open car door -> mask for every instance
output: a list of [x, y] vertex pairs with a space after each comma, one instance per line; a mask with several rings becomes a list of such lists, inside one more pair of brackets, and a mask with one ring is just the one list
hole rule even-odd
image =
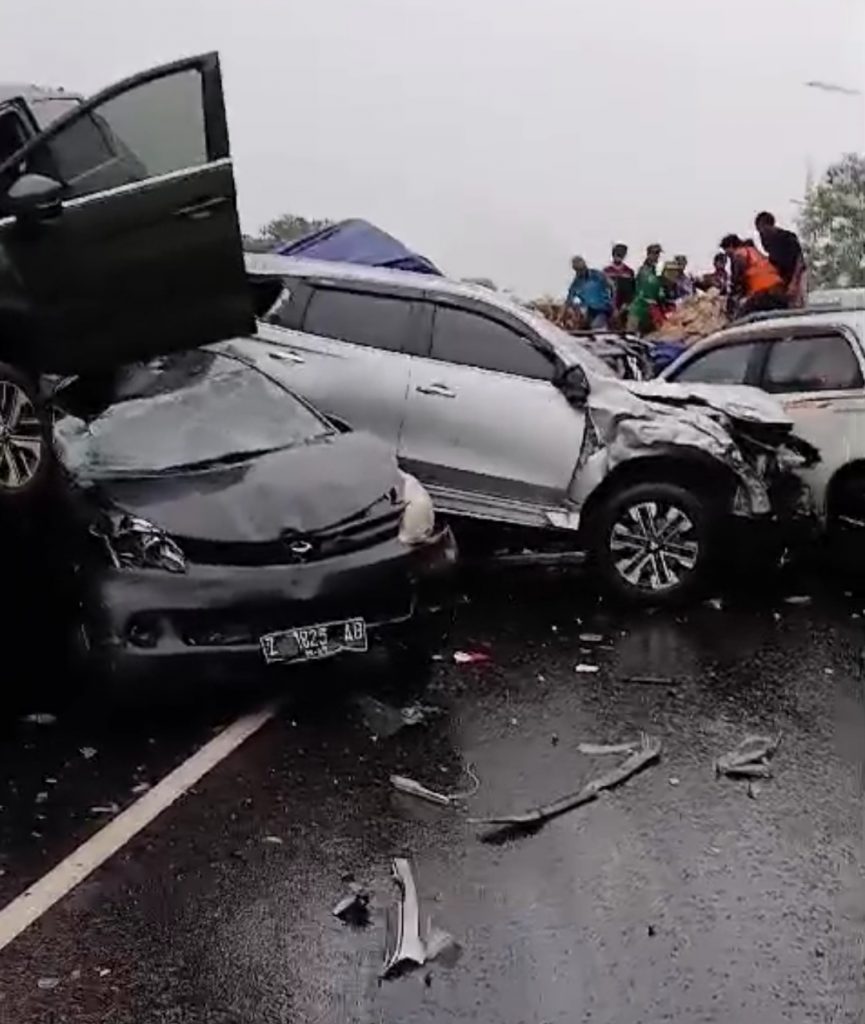
[[145, 71], [110, 87], [68, 112], [0, 164], [0, 358], [31, 370], [68, 374], [97, 370], [254, 331], [252, 304], [244, 268], [218, 56], [214, 52]]

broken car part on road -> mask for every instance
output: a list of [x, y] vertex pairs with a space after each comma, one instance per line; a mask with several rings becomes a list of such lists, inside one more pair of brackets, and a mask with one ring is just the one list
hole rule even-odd
[[714, 766], [716, 774], [744, 778], [772, 778], [772, 773], [769, 763], [781, 743], [781, 733], [776, 736], [754, 735], [747, 735], [737, 747], [717, 759]]
[[[492, 817], [471, 820], [476, 824], [505, 828], [509, 833], [513, 830], [533, 830], [551, 819], [596, 799], [601, 792], [615, 787], [660, 758], [661, 741], [644, 735], [638, 749], [622, 764], [588, 783], [578, 792], [518, 814]], [[491, 841], [497, 836], [495, 832], [482, 837], [486, 841]]]
[[458, 802], [469, 798], [477, 793], [480, 782], [471, 765], [466, 765], [466, 773], [473, 779], [473, 785], [471, 789], [463, 791], [447, 794], [433, 790], [410, 778], [397, 775], [391, 775], [390, 780], [392, 786], [398, 791], [427, 801], [442, 806], [452, 806]]
[[461, 947], [449, 933], [432, 925], [432, 921], [428, 919], [426, 933], [422, 936], [420, 928], [420, 910], [416, 887], [410, 864], [407, 858], [394, 858], [393, 873], [400, 890], [400, 903], [387, 918], [387, 950], [381, 978], [393, 978], [405, 970], [420, 966], [435, 960], [446, 966], [453, 966], [461, 954]]

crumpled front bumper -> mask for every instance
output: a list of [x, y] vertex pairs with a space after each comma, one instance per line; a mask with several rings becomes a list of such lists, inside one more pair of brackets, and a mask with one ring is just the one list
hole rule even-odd
[[456, 543], [448, 528], [425, 544], [410, 548], [395, 539], [376, 546], [327, 560], [298, 565], [244, 566], [190, 565], [186, 573], [174, 574], [160, 570], [94, 567], [87, 571], [83, 603], [83, 628], [90, 657], [102, 672], [119, 679], [176, 668], [225, 675], [242, 665], [264, 664], [259, 641], [264, 633], [358, 617], [366, 619], [370, 641], [384, 640], [393, 630], [409, 625], [429, 586], [445, 586], [457, 559]]

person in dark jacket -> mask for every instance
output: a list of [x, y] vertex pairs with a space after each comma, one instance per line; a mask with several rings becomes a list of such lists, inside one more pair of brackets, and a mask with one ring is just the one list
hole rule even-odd
[[787, 293], [790, 306], [796, 308], [804, 306], [805, 294], [805, 273], [806, 267], [802, 248], [798, 237], [794, 232], [778, 227], [774, 215], [767, 211], [763, 211], [756, 216], [755, 223], [764, 250], [780, 275]]
[[625, 262], [628, 252], [628, 248], [625, 244], [619, 243], [612, 247], [612, 262], [603, 269], [613, 288], [614, 318], [616, 326], [623, 327], [628, 308], [634, 297], [636, 288], [634, 270]]

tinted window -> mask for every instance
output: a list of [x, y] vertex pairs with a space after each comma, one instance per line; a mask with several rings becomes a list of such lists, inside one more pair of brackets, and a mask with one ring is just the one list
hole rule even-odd
[[75, 108], [80, 104], [80, 100], [76, 98], [51, 97], [46, 99], [35, 99], [31, 101], [30, 108], [40, 128], [45, 128], [58, 118], [65, 115]]
[[755, 343], [722, 346], [711, 350], [704, 355], [697, 357], [671, 378], [677, 382], [692, 383], [745, 384], [748, 367], [755, 350]]
[[[134, 86], [65, 125], [32, 153], [30, 170], [41, 169], [51, 174], [45, 158], [49, 151], [63, 182], [74, 183], [90, 174], [85, 187], [76, 187], [76, 194], [159, 175], [203, 164], [208, 161], [201, 73], [193, 68]], [[110, 163], [117, 171], [109, 178], [94, 172]]]
[[828, 335], [820, 337], [787, 338], [772, 345], [765, 369], [764, 386], [766, 390], [778, 392], [802, 392], [858, 388], [863, 386], [861, 371], [855, 356], [848, 342], [840, 335]]
[[521, 376], [549, 380], [553, 377], [553, 364], [527, 340], [508, 327], [482, 315], [447, 307], [437, 307], [435, 315], [432, 354], [434, 358], [454, 363], [465, 364]]
[[309, 333], [356, 343], [362, 345], [397, 351], [404, 347], [410, 326], [411, 302], [398, 299], [329, 289], [316, 289], [311, 298], [304, 320], [303, 329]]

